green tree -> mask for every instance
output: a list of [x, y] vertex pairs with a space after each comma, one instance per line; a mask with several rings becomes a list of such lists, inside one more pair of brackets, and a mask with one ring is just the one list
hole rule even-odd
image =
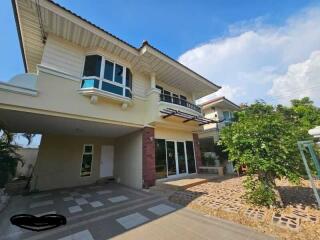
[[229, 126], [224, 128], [221, 133], [221, 142], [225, 145], [229, 155], [229, 159], [236, 162], [236, 167], [242, 165], [246, 165], [248, 170], [245, 185], [247, 192], [246, 196], [248, 201], [261, 205], [269, 206], [274, 204], [279, 200], [279, 196], [276, 190], [275, 179], [285, 177], [292, 181], [298, 181], [301, 173], [300, 166], [300, 159], [296, 144], [299, 138], [295, 131], [295, 123], [287, 120], [292, 117], [285, 116], [284, 111], [279, 111], [274, 107], [262, 101], [257, 102], [243, 109], [237, 113], [236, 122]]
[[[12, 176], [14, 176], [18, 162], [21, 162], [23, 165], [23, 162], [20, 155], [16, 153], [18, 148], [19, 150], [19, 146], [15, 144], [13, 140], [16, 135], [10, 132], [5, 128], [3, 124], [1, 124], [0, 127], [0, 188], [4, 187], [4, 186]], [[28, 141], [28, 143], [30, 143], [32, 139], [33, 135], [31, 134], [22, 134], [22, 136], [26, 138]]]

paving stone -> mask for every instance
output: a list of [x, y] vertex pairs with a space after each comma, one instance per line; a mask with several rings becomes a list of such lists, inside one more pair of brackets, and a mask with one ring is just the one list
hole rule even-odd
[[128, 197], [122, 195], [120, 196], [115, 197], [111, 198], [109, 198], [107, 199], [113, 203], [116, 203], [128, 200]]
[[239, 212], [240, 211], [240, 207], [236, 205], [228, 204], [227, 204], [223, 206], [222, 207], [221, 209], [228, 212], [235, 213]]
[[89, 230], [83, 230], [83, 231], [69, 235], [65, 237], [57, 239], [60, 240], [94, 240], [94, 239]]
[[76, 213], [82, 211], [82, 208], [81, 207], [77, 205], [78, 206], [73, 206], [68, 208], [69, 212], [72, 213]]
[[99, 201], [96, 201], [88, 203], [93, 207], [95, 208], [103, 206], [104, 204]]
[[129, 229], [142, 224], [148, 221], [149, 219], [141, 214], [139, 213], [133, 213], [135, 214], [131, 214], [117, 219], [115, 220], [122, 225], [125, 229]]
[[282, 228], [285, 228], [291, 230], [296, 230], [296, 232], [299, 228], [301, 223], [301, 219], [300, 218], [293, 215], [286, 214], [274, 213], [272, 217], [272, 223]]
[[292, 215], [293, 215], [297, 217], [300, 217], [302, 221], [307, 221], [315, 223], [319, 222], [318, 221], [318, 217], [314, 215], [308, 213], [304, 211], [294, 210], [292, 211]]
[[79, 198], [75, 199], [75, 202], [79, 205], [89, 204], [88, 203], [88, 201], [84, 198]]
[[74, 197], [75, 196], [79, 196], [80, 194], [80, 193], [73, 191], [75, 192], [71, 192], [70, 195]]
[[37, 202], [30, 204], [30, 208], [34, 208], [39, 207], [51, 205], [54, 203], [53, 200], [49, 200], [45, 201]]
[[175, 210], [176, 209], [172, 207], [165, 204], [160, 204], [158, 205], [150, 208], [147, 210], [159, 216], [165, 215], [166, 214]]
[[69, 197], [65, 197], [64, 196], [63, 201], [70, 201], [74, 200], [74, 198], [70, 196]]
[[32, 197], [34, 199], [44, 198], [45, 197], [50, 196], [53, 194], [51, 193], [41, 193], [43, 194], [38, 194]]
[[261, 221], [264, 220], [266, 213], [266, 211], [262, 209], [258, 208], [252, 208], [250, 207], [245, 210], [245, 215], [250, 218], [254, 218], [253, 219]]
[[56, 211], [50, 211], [48, 212], [41, 213], [34, 215], [38, 217], [45, 215], [52, 214], [56, 214]]
[[109, 190], [103, 190], [101, 191], [100, 191], [95, 192], [99, 195], [108, 194], [113, 192]]
[[86, 194], [82, 194], [80, 195], [84, 198], [90, 198], [91, 196], [91, 194], [87, 193]]

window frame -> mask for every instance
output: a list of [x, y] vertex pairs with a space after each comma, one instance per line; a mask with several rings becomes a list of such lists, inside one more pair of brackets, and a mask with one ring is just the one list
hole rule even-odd
[[[82, 75], [80, 83], [80, 89], [96, 89], [107, 93], [117, 97], [121, 97], [132, 100], [133, 96], [132, 86], [133, 84], [133, 73], [132, 71], [127, 65], [117, 61], [115, 61], [98, 53], [89, 53], [84, 56], [84, 61], [82, 71]], [[86, 57], [88, 56], [91, 56], [96, 55], [101, 57], [101, 59], [100, 73], [99, 77], [95, 76], [83, 76], [85, 68], [84, 69], [85, 65]], [[102, 82], [105, 82], [122, 88], [122, 93], [121, 95], [111, 92], [102, 89]], [[104, 77], [105, 65], [105, 61], [107, 61], [113, 64], [113, 67], [112, 80], [105, 79]], [[87, 88], [82, 88], [82, 80], [91, 80], [89, 79], [94, 79], [99, 81], [99, 84], [98, 88], [93, 87]], [[122, 84], [115, 81], [115, 70], [117, 64], [123, 68], [122, 80]], [[131, 88], [126, 86], [126, 77], [127, 69], [129, 69], [131, 73]], [[131, 98], [126, 96], [126, 89], [130, 92], [131, 96]]]
[[[83, 148], [81, 157], [80, 172], [80, 178], [89, 177], [93, 176], [92, 175], [92, 171], [94, 158], [94, 145], [92, 144], [83, 144]], [[82, 176], [82, 172], [83, 158], [84, 155], [91, 155], [92, 158], [90, 166], [90, 175], [86, 176]], [[85, 149], [87, 146], [91, 146], [91, 151], [90, 153], [86, 152], [85, 153]]]

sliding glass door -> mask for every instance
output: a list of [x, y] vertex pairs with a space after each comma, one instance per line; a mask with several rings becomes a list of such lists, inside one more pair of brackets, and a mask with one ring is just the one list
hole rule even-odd
[[186, 141], [186, 151], [187, 159], [188, 171], [189, 175], [191, 173], [196, 173], [195, 159], [194, 154], [193, 142], [191, 141]]
[[179, 174], [182, 174], [187, 173], [186, 165], [186, 161], [185, 152], [184, 142], [177, 142], [177, 150], [178, 166]]
[[171, 176], [183, 174], [188, 174], [195, 173], [196, 171], [195, 159], [193, 145], [193, 141], [168, 141], [164, 139], [155, 139], [155, 156], [156, 178], [158, 179], [165, 178]]
[[155, 159], [156, 177], [157, 179], [166, 178], [167, 176], [167, 170], [166, 151], [166, 143], [164, 139], [156, 139], [155, 142]]
[[176, 170], [176, 156], [175, 151], [176, 153], [175, 146], [175, 142], [171, 141], [166, 141], [167, 156], [168, 172], [168, 176], [172, 175], [176, 175], [177, 171]]

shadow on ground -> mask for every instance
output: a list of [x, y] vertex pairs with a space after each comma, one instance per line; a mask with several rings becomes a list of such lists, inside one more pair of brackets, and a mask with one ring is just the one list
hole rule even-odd
[[[294, 205], [301, 204], [305, 206], [314, 207], [316, 206], [316, 201], [312, 188], [308, 187], [300, 186], [280, 186], [278, 187], [277, 187], [285, 207], [289, 205]], [[319, 193], [319, 188], [318, 191]]]

